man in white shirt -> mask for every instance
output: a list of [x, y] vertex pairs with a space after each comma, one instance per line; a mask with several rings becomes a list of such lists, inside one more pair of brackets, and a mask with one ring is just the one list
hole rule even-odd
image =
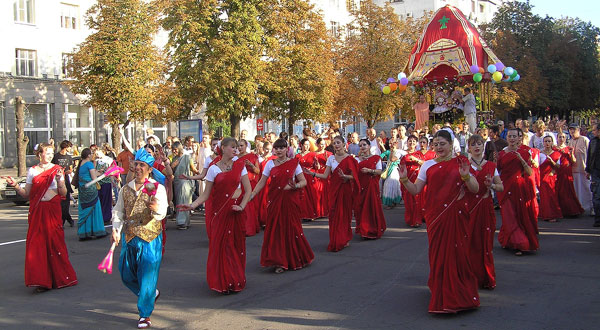
[[568, 143], [569, 147], [573, 148], [576, 161], [574, 162], [572, 167], [573, 177], [573, 182], [576, 193], [581, 205], [584, 210], [592, 212], [592, 194], [590, 188], [590, 182], [585, 171], [587, 160], [587, 151], [589, 144], [589, 138], [580, 135], [580, 126], [574, 123], [569, 126], [569, 132], [572, 138]]
[[367, 136], [368, 141], [369, 140], [371, 147], [370, 146], [370, 151], [371, 155], [380, 155], [381, 151], [379, 146], [379, 142], [376, 137], [376, 130], [373, 128], [368, 128], [366, 132]]
[[466, 122], [469, 124], [470, 132], [474, 133], [475, 128], [477, 127], [476, 116], [476, 101], [474, 96], [470, 88], [465, 88], [465, 92], [466, 94], [463, 98], [464, 106], [463, 110], [465, 117]]
[[398, 150], [406, 150], [407, 148], [407, 143], [408, 137], [406, 134], [407, 131], [405, 126], [404, 125], [400, 125], [398, 128]]

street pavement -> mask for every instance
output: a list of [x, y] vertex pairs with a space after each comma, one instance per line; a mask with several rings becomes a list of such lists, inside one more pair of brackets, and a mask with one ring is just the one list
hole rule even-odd
[[[593, 220], [589, 216], [562, 220], [557, 223], [540, 222], [540, 250], [536, 253], [518, 257], [494, 243], [497, 279], [497, 289], [480, 291], [481, 308], [453, 315], [431, 315], [427, 311], [430, 294], [427, 286], [428, 270], [427, 238], [425, 229], [407, 228], [403, 220], [404, 207], [384, 211], [389, 226], [381, 240], [362, 240], [356, 235], [349, 247], [337, 253], [327, 252], [328, 228], [326, 219], [303, 224], [305, 233], [315, 253], [315, 261], [305, 269], [276, 274], [270, 269], [261, 268], [259, 261], [263, 233], [247, 238], [247, 288], [239, 294], [222, 295], [209, 290], [206, 283], [206, 263], [208, 246], [202, 214], [193, 214], [191, 228], [186, 231], [177, 230], [174, 222], [168, 221], [166, 248], [160, 273], [159, 285], [161, 296], [152, 315], [153, 328], [164, 329], [587, 329], [597, 328], [600, 319], [600, 228], [592, 228]], [[78, 275], [79, 284], [72, 287], [40, 293], [24, 286], [23, 278], [25, 243], [27, 224], [27, 208], [5, 203], [0, 205], [0, 329], [134, 329], [138, 319], [135, 296], [121, 283], [116, 252], [114, 272], [110, 275], [99, 272], [96, 267], [108, 251], [110, 243], [108, 238], [79, 242], [76, 236], [76, 227], [65, 227], [65, 234], [71, 261]]]

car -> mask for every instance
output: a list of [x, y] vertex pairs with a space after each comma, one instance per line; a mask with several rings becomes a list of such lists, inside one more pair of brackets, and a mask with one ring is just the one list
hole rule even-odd
[[[8, 202], [12, 202], [17, 205], [27, 205], [29, 201], [21, 196], [16, 192], [15, 188], [7, 184], [6, 180], [0, 180], [0, 200]], [[15, 179], [15, 180], [20, 187], [24, 188], [26, 184], [26, 177], [19, 177]]]

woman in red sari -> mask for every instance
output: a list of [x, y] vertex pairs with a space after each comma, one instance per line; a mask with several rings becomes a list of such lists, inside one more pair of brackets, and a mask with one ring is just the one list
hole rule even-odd
[[327, 190], [329, 195], [329, 235], [330, 239], [328, 247], [328, 251], [337, 252], [348, 246], [352, 236], [351, 224], [352, 216], [352, 211], [355, 200], [360, 191], [360, 184], [358, 178], [358, 163], [351, 155], [346, 152], [344, 139], [340, 136], [336, 136], [333, 141], [335, 154], [330, 156], [327, 161], [324, 173], [306, 171], [307, 173], [324, 180], [329, 179], [330, 183]]
[[493, 247], [494, 235], [496, 227], [496, 218], [492, 195], [492, 190], [498, 192], [503, 190], [503, 186], [496, 168], [496, 164], [490, 161], [484, 159], [485, 140], [479, 135], [473, 135], [468, 140], [469, 159], [471, 166], [471, 173], [475, 176], [480, 188], [477, 193], [468, 192], [465, 197], [468, 204], [469, 212], [469, 223], [467, 227], [467, 234], [469, 237], [469, 257], [473, 272], [477, 278], [479, 287], [491, 289], [496, 287], [494, 260], [493, 257]]
[[410, 182], [407, 176], [407, 169], [405, 165], [399, 166], [400, 180], [410, 194], [417, 195], [427, 185], [426, 196], [430, 206], [426, 210], [425, 215], [429, 246], [429, 255], [430, 271], [428, 283], [432, 296], [429, 305], [429, 313], [455, 313], [459, 311], [478, 307], [480, 303], [477, 288], [477, 280], [472, 271], [468, 255], [468, 242], [466, 228], [469, 218], [467, 206], [464, 199], [465, 189], [473, 193], [477, 193], [479, 188], [477, 181], [469, 172], [469, 161], [463, 156], [453, 157], [452, 149], [453, 137], [447, 130], [439, 130], [434, 136], [433, 145], [438, 158], [424, 162], [415, 183]]
[[[246, 150], [249, 150], [247, 141], [243, 139], [239, 140], [238, 149], [239, 151], [238, 160], [246, 165], [245, 166], [248, 173], [248, 178], [253, 190], [259, 179], [260, 167], [257, 155]], [[252, 236], [260, 232], [261, 225], [258, 220], [258, 207], [257, 200], [253, 200], [247, 204], [244, 210], [244, 229], [247, 237]], [[244, 189], [242, 193], [245, 193]]]
[[281, 273], [286, 270], [297, 270], [310, 264], [314, 258], [313, 252], [303, 232], [300, 216], [301, 208], [299, 195], [300, 189], [306, 186], [306, 181], [301, 168], [296, 158], [291, 159], [287, 158], [288, 145], [286, 139], [279, 139], [272, 145], [277, 158], [267, 161], [260, 180], [250, 196], [255, 197], [269, 181], [269, 189], [267, 197], [267, 220], [261, 254], [261, 266], [266, 267], [274, 267], [275, 273]]
[[539, 217], [543, 220], [551, 222], [556, 222], [558, 218], [562, 218], [562, 213], [559, 205], [556, 187], [556, 171], [558, 170], [560, 161], [560, 153], [553, 149], [554, 140], [550, 135], [543, 138], [544, 149], [540, 154], [540, 175], [541, 181], [539, 189], [540, 203], [540, 210]]
[[[425, 156], [422, 151], [427, 152], [427, 148], [416, 151], [417, 138], [413, 135], [409, 135], [407, 141], [407, 155], [403, 157], [400, 163], [406, 166], [407, 170], [407, 176], [411, 182], [415, 182], [421, 166], [425, 161]], [[420, 201], [424, 191], [417, 195], [414, 195], [407, 193], [406, 188], [402, 185], [401, 187], [403, 200], [405, 205], [405, 212], [404, 216], [406, 224], [411, 227], [420, 227], [423, 220], [423, 214]], [[426, 137], [422, 138], [427, 141]]]
[[[267, 221], [268, 213], [267, 215], [268, 206], [267, 199], [270, 179], [269, 177], [264, 189], [262, 190], [258, 196], [257, 204], [259, 205], [258, 213], [258, 217], [259, 223], [263, 229], [265, 228]], [[265, 167], [268, 162], [269, 161], [277, 158], [278, 157], [272, 154], [273, 146], [272, 142], [265, 141], [263, 144], [263, 155], [259, 158], [260, 164], [260, 178], [262, 178], [262, 174]]]
[[[245, 287], [246, 281], [245, 275], [246, 257], [246, 252], [244, 226], [244, 209], [250, 199], [251, 187], [244, 161], [234, 161], [233, 159], [237, 151], [237, 141], [229, 137], [224, 139], [221, 144], [222, 157], [217, 163], [210, 166], [205, 177], [206, 186], [201, 196], [196, 199], [191, 205], [177, 205], [178, 209], [185, 211], [194, 209], [207, 200], [211, 200], [212, 210], [211, 231], [209, 235], [209, 250], [207, 264], [207, 281], [210, 289], [225, 294], [242, 291]], [[244, 189], [242, 195], [242, 185]]]
[[4, 177], [9, 185], [13, 186], [18, 194], [30, 200], [30, 204], [28, 220], [29, 225], [27, 234], [26, 245], [25, 274], [25, 285], [29, 287], [37, 287], [36, 292], [41, 292], [56, 288], [61, 288], [76, 285], [78, 281], [76, 274], [68, 258], [68, 251], [65, 243], [62, 217], [61, 200], [67, 193], [62, 167], [51, 163], [54, 155], [54, 148], [51, 144], [41, 143], [36, 151], [41, 163], [28, 169], [25, 188], [21, 188], [12, 177]]
[[498, 153], [498, 168], [504, 187], [504, 191], [497, 194], [498, 199], [501, 207], [502, 223], [498, 236], [498, 240], [503, 248], [510, 248], [516, 250], [515, 255], [519, 256], [523, 255], [523, 251], [536, 251], [539, 247], [537, 235], [538, 230], [535, 206], [532, 201], [536, 198], [533, 184], [532, 155], [521, 145], [523, 132], [519, 129], [508, 129], [507, 136], [508, 147]]
[[356, 225], [355, 232], [363, 237], [363, 239], [377, 239], [381, 237], [386, 229], [386, 223], [382, 208], [379, 186], [380, 176], [382, 172], [382, 165], [381, 158], [377, 155], [370, 155], [370, 141], [367, 139], [360, 139], [359, 144], [360, 150], [358, 160], [358, 177], [360, 184], [360, 197], [354, 204], [354, 212], [356, 219]]
[[[326, 218], [329, 214], [329, 194], [328, 190], [329, 186], [329, 179], [323, 179], [316, 177], [314, 186], [316, 193], [316, 208], [317, 218]], [[317, 173], [321, 174], [325, 172], [327, 160], [332, 154], [332, 153], [324, 149], [327, 147], [326, 142], [323, 138], [319, 138], [316, 140], [317, 150], [315, 153], [315, 161], [313, 167]]]
[[572, 166], [575, 162], [575, 158], [573, 148], [566, 146], [566, 134], [563, 132], [559, 132], [557, 136], [558, 144], [557, 148], [561, 156], [560, 159], [560, 166], [557, 172], [556, 192], [560, 192], [560, 197], [558, 200], [563, 217], [574, 217], [583, 214], [584, 211], [578, 199], [574, 188]]
[[[317, 218], [317, 192], [315, 186], [317, 179], [305, 173], [304, 174], [307, 184], [301, 192], [301, 219], [310, 221]], [[307, 139], [302, 139], [300, 142], [301, 151], [296, 156], [302, 168], [313, 168], [315, 160], [315, 153], [310, 151], [310, 141]]]

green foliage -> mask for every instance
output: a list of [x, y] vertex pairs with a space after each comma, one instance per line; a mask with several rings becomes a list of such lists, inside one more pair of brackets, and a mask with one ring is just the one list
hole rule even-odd
[[158, 49], [151, 44], [158, 29], [156, 10], [153, 4], [142, 0], [99, 0], [89, 10], [86, 15], [86, 23], [93, 32], [79, 46], [74, 53], [71, 67], [73, 80], [67, 82], [74, 93], [88, 95], [87, 104], [104, 113], [113, 125], [122, 121], [125, 113], [130, 112], [130, 118], [140, 120], [152, 118], [159, 114], [155, 101], [157, 86], [163, 71], [163, 59]]
[[209, 133], [210, 131], [213, 136], [217, 136], [220, 132], [220, 137], [225, 137], [232, 136], [231, 133], [231, 127], [227, 121], [219, 120], [209, 120], [208, 123], [208, 127]]

